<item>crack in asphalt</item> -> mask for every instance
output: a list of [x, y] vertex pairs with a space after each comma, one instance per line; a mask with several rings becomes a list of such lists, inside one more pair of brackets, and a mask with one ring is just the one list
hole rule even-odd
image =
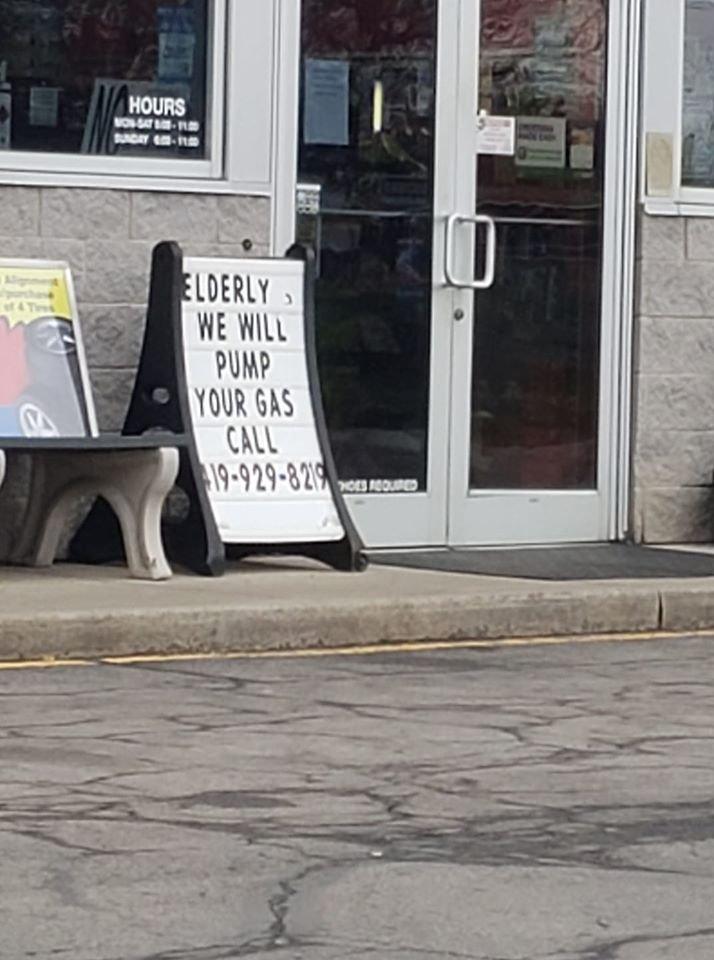
[[[2, 678], [13, 705], [0, 718], [0, 759], [6, 767], [0, 789], [0, 845], [35, 882], [34, 895], [54, 924], [60, 908], [94, 924], [97, 890], [125, 898], [149, 922], [154, 899], [173, 915], [178, 929], [162, 950], [160, 924], [152, 933], [152, 949], [78, 954], [60, 938], [40, 949], [29, 943], [11, 957], [95, 960], [222, 960], [259, 956], [299, 960], [433, 960], [619, 960], [623, 953], [681, 942], [682, 957], [694, 939], [714, 937], [701, 909], [679, 919], [673, 902], [671, 922], [641, 909], [608, 933], [612, 918], [566, 918], [561, 950], [536, 944], [527, 955], [508, 944], [518, 925], [519, 903], [508, 914], [510, 878], [529, 877], [535, 895], [543, 882], [565, 891], [574, 884], [619, 884], [628, 891], [653, 881], [675, 891], [714, 880], [714, 734], [709, 734], [714, 703], [711, 657], [699, 655], [703, 645], [684, 641], [663, 657], [577, 650], [431, 656], [418, 667], [406, 656], [348, 666], [340, 662], [216, 663], [208, 667], [140, 665], [91, 668], [58, 693], [53, 676]], [[470, 921], [478, 932], [478, 909], [490, 883], [503, 890], [499, 950], [485, 954], [479, 942], [458, 944], [459, 926]], [[405, 925], [410, 910], [429, 912], [431, 895], [451, 919], [441, 950], [419, 941]], [[405, 901], [388, 901], [379, 927], [369, 885]], [[355, 897], [351, 910], [366, 917], [363, 933], [349, 927], [343, 897]], [[437, 877], [435, 890], [419, 887], [412, 905], [407, 878]], [[224, 895], [237, 914], [218, 912], [214, 931], [211, 911]], [[308, 922], [304, 916], [316, 897], [321, 910]], [[464, 900], [451, 910], [449, 884]]]

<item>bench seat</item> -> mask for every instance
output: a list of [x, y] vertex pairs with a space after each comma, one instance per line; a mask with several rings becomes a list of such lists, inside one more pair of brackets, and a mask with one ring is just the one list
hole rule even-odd
[[32, 472], [28, 501], [19, 539], [12, 554], [12, 562], [36, 566], [50, 566], [55, 559], [61, 536], [79, 497], [102, 497], [111, 507], [119, 522], [130, 574], [139, 579], [164, 580], [172, 575], [162, 542], [161, 519], [163, 505], [178, 476], [181, 451], [189, 442], [185, 435], [161, 431], [138, 436], [106, 435], [83, 438], [0, 438], [0, 484], [3, 478], [8, 454], [25, 454], [31, 456]]

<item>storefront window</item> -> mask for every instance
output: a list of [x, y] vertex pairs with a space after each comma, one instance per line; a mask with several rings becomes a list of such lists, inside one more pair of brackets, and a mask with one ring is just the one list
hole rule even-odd
[[683, 124], [682, 182], [684, 186], [705, 187], [714, 187], [714, 0], [686, 0], [683, 100]]
[[202, 159], [206, 158], [208, 29], [208, 0], [0, 0], [0, 151], [23, 151], [133, 157]]
[[642, 165], [644, 204], [648, 214], [711, 215], [714, 207], [714, 0], [644, 0], [642, 97], [643, 161]]

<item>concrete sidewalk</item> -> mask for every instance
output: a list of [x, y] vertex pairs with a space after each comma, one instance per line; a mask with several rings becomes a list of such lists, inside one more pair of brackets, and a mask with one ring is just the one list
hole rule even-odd
[[362, 574], [340, 574], [304, 561], [255, 562], [235, 566], [224, 578], [213, 580], [179, 574], [164, 584], [129, 580], [124, 569], [59, 565], [44, 571], [0, 567], [0, 660], [86, 657], [150, 653], [227, 652], [352, 645], [401, 641], [479, 639], [651, 631], [686, 631], [714, 627], [714, 578], [557, 582], [449, 574], [374, 566]]

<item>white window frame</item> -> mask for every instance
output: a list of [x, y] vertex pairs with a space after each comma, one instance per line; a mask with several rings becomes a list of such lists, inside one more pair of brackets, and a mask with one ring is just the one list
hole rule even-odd
[[642, 130], [641, 193], [646, 212], [653, 215], [714, 216], [714, 184], [709, 188], [688, 187], [682, 184], [682, 150], [685, 29], [686, 0], [645, 0], [644, 23], [643, 114]]
[[0, 185], [88, 187], [206, 193], [245, 193], [268, 196], [272, 194], [275, 94], [279, 46], [279, 14], [282, 0], [209, 0], [207, 111], [206, 120], [208, 158], [200, 160], [154, 157], [114, 157], [48, 152], [3, 151], [0, 155]]
[[274, 139], [273, 164], [274, 190], [271, 233], [273, 255], [282, 255], [295, 240], [297, 171], [298, 163], [300, 65], [301, 55], [301, 4], [295, 0], [280, 0], [280, 11], [277, 56], [275, 109], [273, 135]]

